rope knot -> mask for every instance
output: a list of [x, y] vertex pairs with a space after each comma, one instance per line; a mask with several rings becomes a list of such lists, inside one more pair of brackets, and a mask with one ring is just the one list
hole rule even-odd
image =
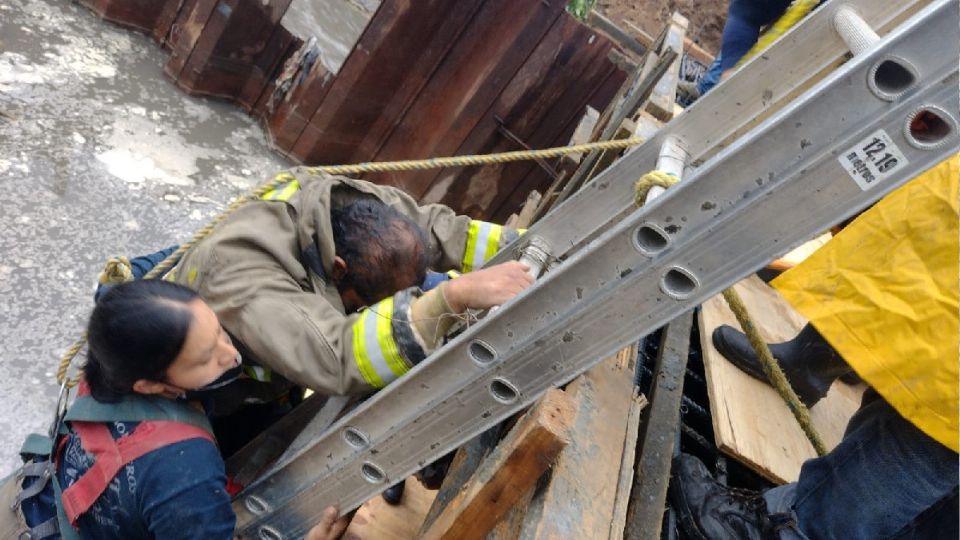
[[131, 264], [128, 258], [124, 256], [116, 256], [108, 260], [104, 268], [98, 276], [98, 283], [105, 285], [114, 285], [127, 282], [134, 280]]
[[652, 170], [641, 177], [635, 184], [635, 206], [642, 207], [651, 188], [658, 186], [666, 189], [678, 182], [678, 178], [663, 171], [657, 170]]

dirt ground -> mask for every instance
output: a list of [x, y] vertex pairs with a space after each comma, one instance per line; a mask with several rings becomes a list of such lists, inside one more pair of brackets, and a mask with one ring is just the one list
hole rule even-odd
[[728, 2], [724, 0], [599, 0], [595, 8], [628, 32], [632, 32], [631, 25], [640, 28], [655, 39], [674, 11], [678, 11], [689, 19], [688, 37], [715, 56], [719, 48]]

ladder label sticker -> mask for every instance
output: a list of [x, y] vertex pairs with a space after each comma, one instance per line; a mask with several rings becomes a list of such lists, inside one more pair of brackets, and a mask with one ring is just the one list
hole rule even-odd
[[843, 167], [860, 188], [865, 191], [895, 173], [908, 163], [906, 158], [889, 136], [883, 129], [879, 129], [865, 138], [842, 154], [838, 159]]

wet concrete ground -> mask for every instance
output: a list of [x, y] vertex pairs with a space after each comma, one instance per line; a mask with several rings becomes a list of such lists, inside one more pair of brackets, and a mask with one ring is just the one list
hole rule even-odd
[[0, 477], [19, 463], [15, 453], [26, 434], [46, 427], [51, 417], [58, 388], [53, 376], [61, 353], [79, 336], [92, 305], [92, 292], [97, 275], [110, 255], [149, 253], [187, 238], [234, 198], [289, 164], [272, 151], [259, 124], [233, 105], [185, 95], [161, 75], [168, 55], [147, 37], [99, 20], [88, 10], [66, 0], [0, 0], [0, 344]]

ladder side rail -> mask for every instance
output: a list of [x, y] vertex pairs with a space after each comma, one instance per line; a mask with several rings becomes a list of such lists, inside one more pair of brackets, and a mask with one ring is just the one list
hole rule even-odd
[[[957, 86], [955, 55], [928, 55], [944, 36], [956, 35], [954, 5], [943, 2], [910, 28], [923, 24], [922, 32], [899, 32], [895, 50], [883, 47], [855, 60], [702, 167], [696, 174], [611, 229], [512, 302], [458, 338], [418, 368], [369, 401], [281, 471], [252, 486], [236, 504], [242, 532], [252, 537], [261, 525], [281, 535], [303, 533], [304, 515], [316, 515], [326, 504], [339, 503], [345, 509], [357, 505], [384, 486], [366, 485], [357, 473], [363, 461], [374, 465], [384, 473], [383, 483], [401, 477], [536, 399], [545, 389], [576, 376], [608, 353], [688, 309], [819, 230], [830, 221], [845, 218], [957, 150], [958, 142], [955, 109]], [[906, 158], [897, 175], [880, 179], [867, 191], [860, 190], [835, 157], [880, 127], [884, 128]], [[888, 53], [913, 63], [919, 83], [895, 104], [879, 103], [865, 87], [869, 70]], [[952, 121], [952, 130], [937, 148], [912, 147], [902, 133], [906, 117], [921, 105], [937, 106]], [[668, 230], [672, 221], [679, 226], [657, 254], [645, 254], [635, 248], [636, 228], [642, 225]], [[481, 336], [502, 357], [483, 367], [469, 360], [468, 345]], [[371, 446], [361, 451], [347, 448], [340, 438], [345, 426], [358, 425], [369, 434]], [[659, 285], [668, 271], [678, 268], [692, 275], [695, 285], [690, 292]], [[497, 377], [517, 390], [506, 404], [503, 393], [485, 391]], [[262, 505], [259, 518], [244, 501], [252, 497]], [[425, 394], [418, 384], [445, 390], [436, 396]], [[827, 133], [805, 140], [817, 128]], [[624, 324], [639, 313], [635, 326]], [[849, 108], [850, 115], [835, 114]]]
[[[561, 258], [604, 230], [611, 216], [623, 216], [630, 212], [633, 184], [642, 175], [655, 168], [661, 146], [668, 137], [676, 137], [690, 156], [690, 166], [697, 167], [735, 136], [744, 132], [760, 117], [781, 108], [799, 91], [843, 61], [850, 50], [834, 29], [833, 18], [837, 10], [845, 6], [855, 8], [874, 29], [885, 29], [931, 2], [927, 0], [835, 0], [821, 6], [763, 53], [758, 55], [660, 130], [655, 136], [621, 158], [621, 166], [608, 168], [582, 189], [554, 208], [530, 228], [527, 237], [540, 236], [553, 248], [553, 257]], [[526, 240], [521, 238], [510, 248], [504, 250], [486, 264], [491, 265], [510, 260]]]

